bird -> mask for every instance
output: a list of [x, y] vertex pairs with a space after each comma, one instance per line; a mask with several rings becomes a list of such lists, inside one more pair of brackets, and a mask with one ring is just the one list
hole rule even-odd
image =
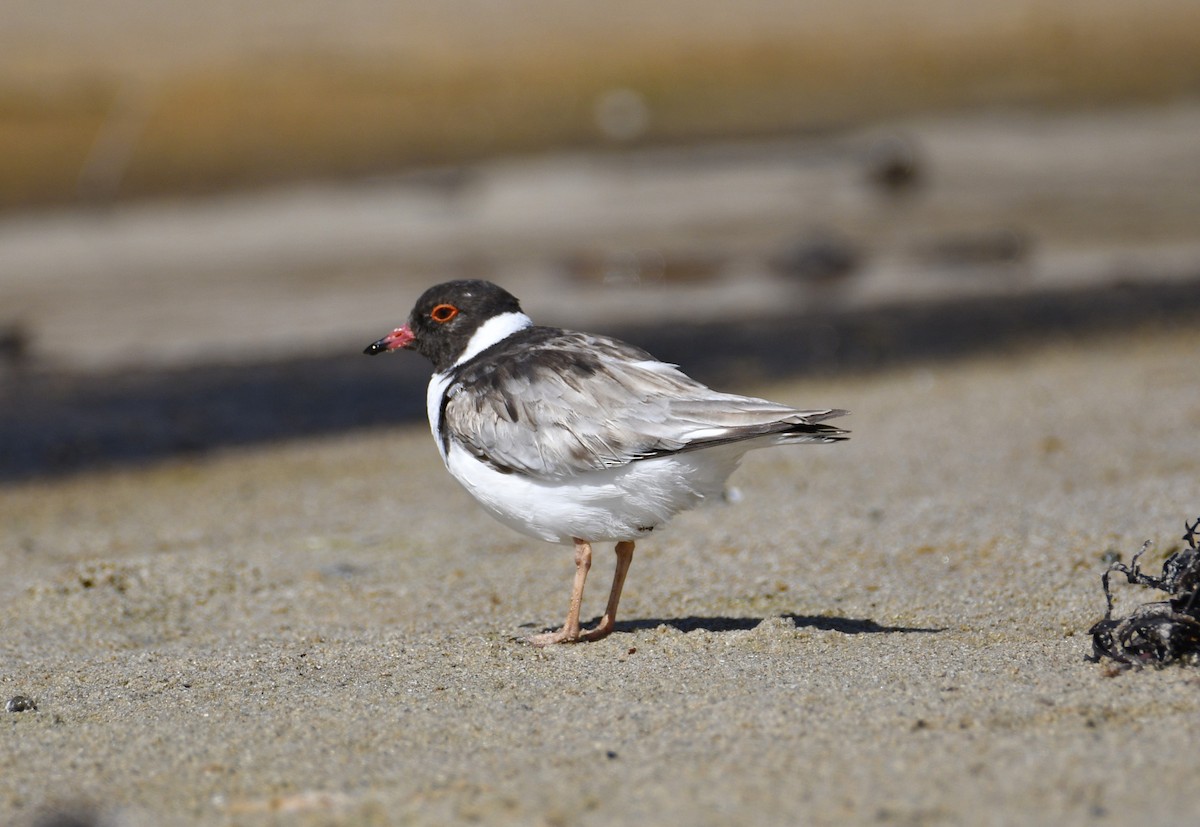
[[[679, 512], [722, 497], [726, 482], [748, 450], [776, 445], [835, 442], [846, 439], [849, 432], [823, 422], [848, 412], [838, 409], [803, 410], [762, 399], [715, 391], [639, 348], [610, 337], [533, 324], [515, 296], [492, 282], [471, 278], [431, 286], [417, 300], [406, 322], [363, 350], [369, 355], [409, 349], [431, 360], [433, 370], [426, 397], [429, 426], [446, 469], [494, 518], [519, 532], [543, 541], [575, 547], [575, 572], [567, 616], [561, 628], [527, 638], [535, 646], [601, 640], [614, 630], [621, 595], [637, 542], [664, 525]], [[579, 619], [585, 584], [592, 561], [592, 544], [615, 541], [616, 566], [606, 608], [596, 627], [584, 630]]]

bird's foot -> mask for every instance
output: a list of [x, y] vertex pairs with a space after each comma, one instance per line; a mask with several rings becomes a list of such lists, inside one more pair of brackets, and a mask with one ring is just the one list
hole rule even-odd
[[527, 642], [536, 647], [543, 647], [561, 643], [591, 642], [600, 640], [610, 635], [614, 629], [615, 623], [607, 614], [601, 619], [596, 627], [585, 631], [579, 628], [572, 630], [565, 626], [557, 631], [538, 634], [527, 637]]
[[599, 640], [604, 638], [611, 634], [615, 626], [615, 622], [613, 618], [606, 614], [602, 618], [596, 627], [581, 634], [580, 639], [584, 641], [591, 642]]
[[577, 626], [572, 630], [565, 626], [554, 632], [549, 632], [533, 635], [527, 638], [527, 642], [532, 645], [540, 648], [561, 643], [577, 643], [581, 638], [580, 628]]

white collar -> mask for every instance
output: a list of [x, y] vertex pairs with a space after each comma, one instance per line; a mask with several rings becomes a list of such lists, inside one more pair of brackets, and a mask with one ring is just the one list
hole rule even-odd
[[475, 331], [464, 350], [454, 364], [455, 367], [464, 363], [488, 348], [502, 341], [515, 333], [532, 325], [532, 320], [524, 313], [513, 311], [495, 316], [484, 323]]

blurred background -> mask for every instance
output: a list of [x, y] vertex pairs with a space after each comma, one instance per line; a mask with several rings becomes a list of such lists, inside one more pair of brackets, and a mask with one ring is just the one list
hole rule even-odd
[[517, 294], [537, 321], [625, 336], [706, 380], [731, 386], [806, 372], [875, 370], [906, 361], [1010, 348], [1032, 340], [1194, 323], [1200, 304], [1200, 5], [1192, 0], [1017, 0], [999, 5], [920, 0], [685, 2], [471, 0], [450, 4], [363, 0], [338, 3], [147, 0], [6, 0], [0, 11], [0, 482], [107, 464], [423, 418], [427, 366], [419, 358], [362, 359], [361, 348], [400, 323], [423, 287], [453, 277], [491, 277]]

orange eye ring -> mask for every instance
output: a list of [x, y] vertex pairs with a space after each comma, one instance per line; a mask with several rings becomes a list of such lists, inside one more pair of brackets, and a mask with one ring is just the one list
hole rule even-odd
[[459, 309], [454, 305], [443, 303], [435, 306], [430, 312], [430, 318], [434, 321], [440, 324], [446, 323], [453, 319], [458, 313]]

